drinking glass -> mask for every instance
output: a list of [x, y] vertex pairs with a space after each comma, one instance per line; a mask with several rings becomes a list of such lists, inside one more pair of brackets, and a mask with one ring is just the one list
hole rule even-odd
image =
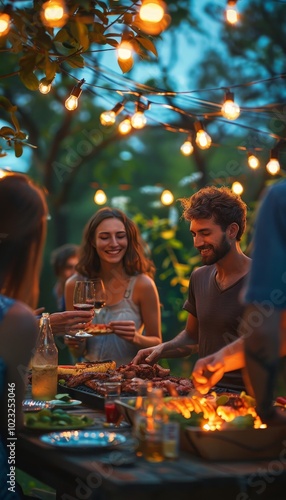
[[106, 292], [103, 281], [99, 278], [95, 278], [97, 279], [92, 280], [94, 285], [94, 306], [95, 314], [99, 314], [99, 313], [104, 306], [105, 308], [106, 302]]
[[103, 384], [104, 390], [104, 406], [106, 421], [105, 425], [116, 425], [119, 420], [120, 414], [117, 408], [116, 404], [116, 400], [120, 397], [121, 389], [121, 382], [113, 381], [115, 382], [107, 382]]
[[[95, 288], [94, 281], [76, 281], [73, 297], [73, 306], [75, 310], [93, 310], [95, 307]], [[83, 330], [79, 330], [75, 335], [77, 337], [91, 337], [93, 336]]]

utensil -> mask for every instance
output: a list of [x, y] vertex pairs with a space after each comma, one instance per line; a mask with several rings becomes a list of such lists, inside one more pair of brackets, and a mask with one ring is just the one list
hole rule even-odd
[[34, 411], [38, 411], [45, 408], [49, 408], [50, 409], [54, 407], [54, 404], [53, 404], [48, 401], [43, 401], [30, 399], [26, 399], [22, 401], [22, 405], [23, 411], [27, 411], [31, 412]]

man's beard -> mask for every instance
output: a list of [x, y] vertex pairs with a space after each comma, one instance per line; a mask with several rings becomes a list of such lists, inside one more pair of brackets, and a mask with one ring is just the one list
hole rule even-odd
[[223, 234], [221, 242], [219, 246], [215, 247], [211, 245], [206, 246], [200, 249], [200, 251], [203, 249], [209, 249], [213, 251], [209, 254], [205, 256], [201, 254], [202, 262], [205, 265], [210, 265], [214, 264], [220, 260], [229, 252], [231, 248], [231, 244], [228, 241], [225, 234]]

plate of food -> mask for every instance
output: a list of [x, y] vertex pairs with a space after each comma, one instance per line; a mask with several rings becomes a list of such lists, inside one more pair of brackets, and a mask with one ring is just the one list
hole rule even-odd
[[98, 335], [102, 335], [109, 334], [113, 333], [113, 331], [109, 326], [108, 324], [92, 324], [84, 331], [87, 333], [95, 336]]
[[123, 435], [113, 432], [99, 430], [89, 431], [83, 431], [71, 430], [73, 431], [54, 432], [40, 436], [40, 438], [43, 443], [53, 446], [70, 450], [71, 449], [76, 449], [77, 451], [85, 449], [101, 449], [116, 446], [125, 443], [127, 438]]
[[72, 399], [69, 394], [65, 393], [55, 395], [55, 399], [49, 401], [50, 405], [54, 407], [61, 408], [65, 408], [80, 405], [83, 403], [80, 400]]
[[95, 421], [85, 415], [74, 415], [66, 412], [60, 408], [45, 408], [36, 413], [24, 413], [24, 424], [26, 428], [36, 430], [71, 430], [85, 428], [92, 425]]

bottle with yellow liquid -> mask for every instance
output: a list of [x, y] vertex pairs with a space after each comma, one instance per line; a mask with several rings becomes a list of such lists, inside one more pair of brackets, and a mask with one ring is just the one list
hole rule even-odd
[[54, 399], [57, 392], [57, 383], [58, 377], [57, 373], [58, 365], [58, 350], [55, 343], [50, 323], [50, 317], [49, 313], [43, 313], [40, 322], [40, 327], [39, 336], [37, 341], [34, 355], [32, 361], [32, 398], [36, 400], [45, 400], [43, 401]]

